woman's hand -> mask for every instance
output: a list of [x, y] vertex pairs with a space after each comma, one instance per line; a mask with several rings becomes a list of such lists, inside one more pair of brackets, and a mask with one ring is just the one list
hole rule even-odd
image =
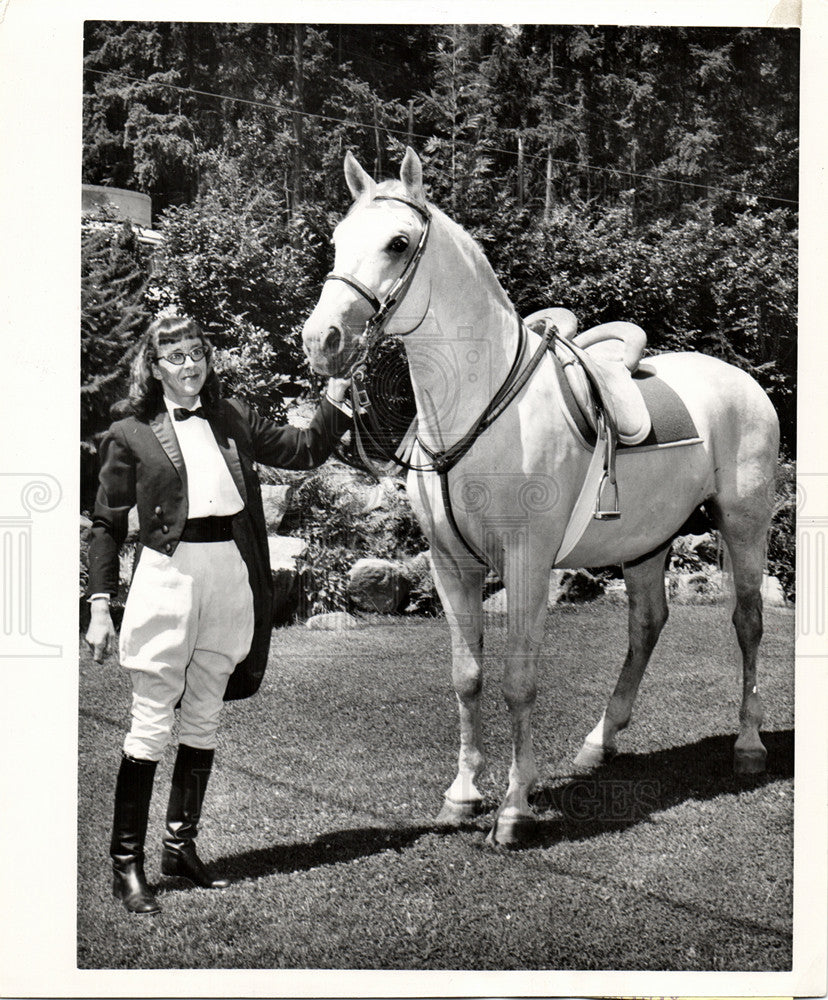
[[342, 402], [346, 399], [351, 383], [350, 378], [332, 378], [329, 379], [326, 392], [330, 399], [337, 402]]
[[107, 653], [114, 647], [115, 632], [109, 608], [109, 602], [105, 599], [98, 598], [91, 602], [91, 613], [90, 624], [85, 637], [86, 641], [92, 649], [94, 658], [98, 662], [102, 662]]

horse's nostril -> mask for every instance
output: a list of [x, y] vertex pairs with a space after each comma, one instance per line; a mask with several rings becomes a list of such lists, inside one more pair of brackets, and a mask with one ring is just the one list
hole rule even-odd
[[333, 355], [340, 352], [342, 344], [342, 335], [340, 330], [335, 326], [330, 326], [324, 338], [323, 343], [323, 351], [328, 355]]

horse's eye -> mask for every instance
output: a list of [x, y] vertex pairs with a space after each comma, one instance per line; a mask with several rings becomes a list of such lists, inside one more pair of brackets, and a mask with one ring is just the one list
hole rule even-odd
[[389, 243], [389, 250], [396, 254], [400, 254], [404, 253], [410, 243], [407, 238], [403, 236], [397, 236]]

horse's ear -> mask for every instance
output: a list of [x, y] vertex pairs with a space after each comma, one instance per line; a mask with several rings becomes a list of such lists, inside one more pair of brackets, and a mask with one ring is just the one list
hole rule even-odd
[[407, 145], [405, 155], [401, 165], [400, 178], [404, 184], [409, 195], [417, 202], [426, 202], [422, 179], [422, 167], [420, 159], [411, 147]]
[[345, 178], [350, 192], [355, 200], [366, 192], [372, 192], [376, 187], [375, 182], [365, 170], [360, 165], [350, 150], [347, 151], [344, 163]]

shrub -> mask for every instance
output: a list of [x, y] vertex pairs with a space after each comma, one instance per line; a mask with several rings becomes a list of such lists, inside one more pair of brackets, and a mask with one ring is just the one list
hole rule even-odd
[[354, 561], [354, 553], [349, 549], [342, 546], [329, 547], [310, 540], [306, 555], [297, 560], [297, 569], [299, 576], [301, 598], [297, 612], [300, 617], [305, 618], [318, 614], [333, 611], [350, 611], [351, 605], [347, 585], [349, 570]]
[[158, 225], [164, 238], [153, 278], [153, 294], [160, 308], [174, 308], [196, 319], [212, 336], [231, 387], [264, 415], [282, 416], [285, 396], [295, 398], [318, 381], [309, 372], [301, 349], [300, 330], [318, 295], [326, 269], [327, 241], [331, 225], [323, 209], [304, 205], [286, 221], [283, 205], [273, 193], [225, 183], [192, 205], [169, 209]]
[[712, 567], [721, 569], [721, 544], [718, 533], [708, 533], [701, 535], [691, 535], [679, 536], [673, 541], [669, 565], [670, 572], [685, 574], [705, 572]]
[[430, 617], [442, 615], [443, 611], [434, 583], [429, 559], [424, 551], [415, 556], [404, 565], [405, 573], [410, 585], [408, 605], [405, 609], [407, 613]]
[[631, 320], [644, 328], [652, 351], [696, 350], [722, 358], [750, 372], [768, 392], [780, 416], [783, 441], [792, 454], [795, 447], [796, 314], [796, 214], [783, 209], [763, 214], [746, 211], [731, 224], [718, 223], [705, 208], [693, 209], [681, 223], [655, 222], [645, 227], [633, 227], [626, 209], [603, 207], [598, 215], [583, 207], [558, 207], [545, 224], [507, 204], [495, 209], [486, 223], [472, 229], [521, 315], [545, 306], [562, 305], [575, 311], [582, 329], [611, 320]]
[[[366, 478], [333, 460], [299, 483], [280, 529], [286, 534], [301, 537], [308, 542], [308, 552], [302, 561], [308, 613], [317, 613], [321, 610], [350, 610], [347, 587], [349, 569], [359, 558], [373, 557], [405, 561], [427, 549], [427, 544], [405, 495], [401, 481], [387, 478], [380, 487], [372, 484]], [[433, 611], [435, 600], [426, 573], [421, 573], [413, 580], [412, 601], [421, 613]], [[291, 474], [283, 473], [285, 479], [291, 478]]]

